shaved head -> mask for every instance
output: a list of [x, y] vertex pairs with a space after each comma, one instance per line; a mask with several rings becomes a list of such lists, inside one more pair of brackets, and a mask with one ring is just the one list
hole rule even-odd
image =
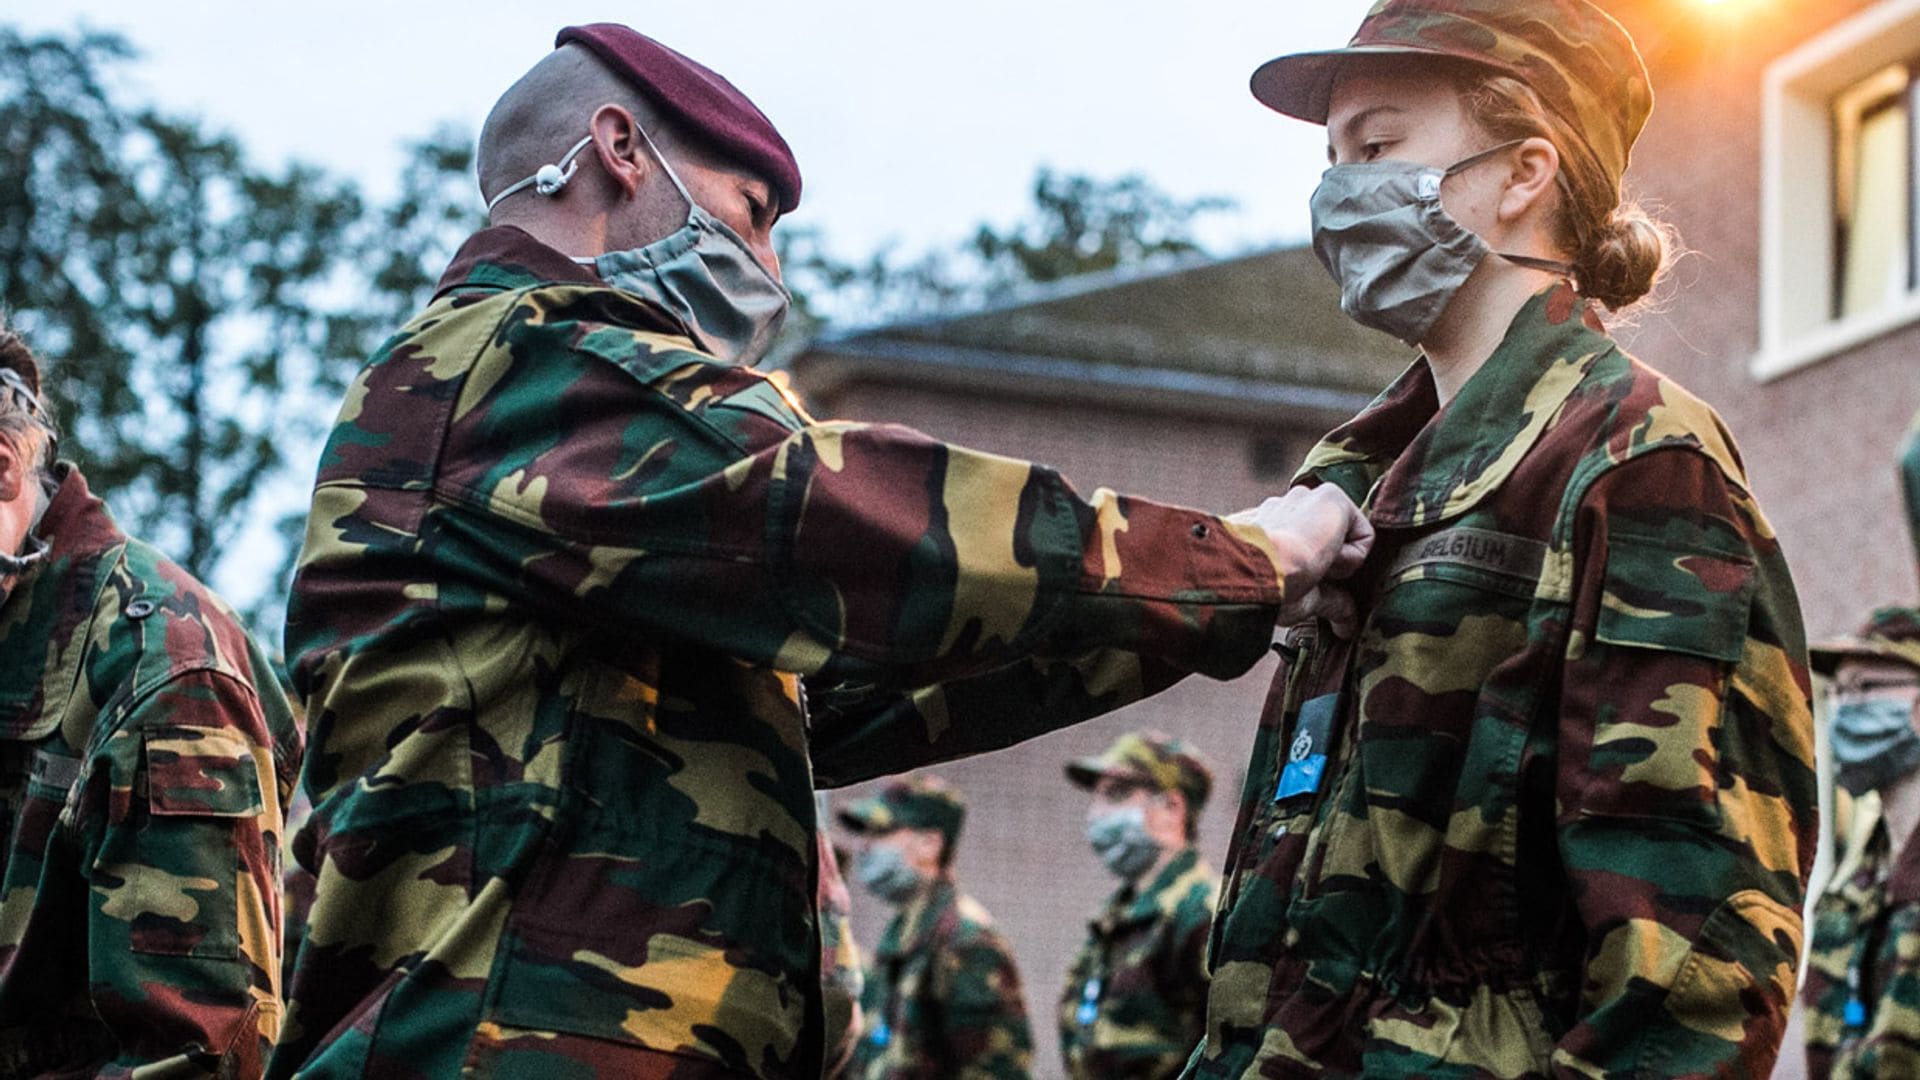
[[627, 109], [665, 155], [680, 143], [674, 130], [644, 96], [581, 45], [569, 44], [550, 52], [502, 95], [489, 114], [482, 129], [477, 154], [478, 183], [484, 200], [490, 200], [498, 191], [555, 161], [588, 132], [588, 120], [596, 108], [610, 103]]

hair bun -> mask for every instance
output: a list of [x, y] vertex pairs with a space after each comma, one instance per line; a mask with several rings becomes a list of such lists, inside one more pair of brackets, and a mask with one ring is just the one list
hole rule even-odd
[[1582, 295], [1598, 300], [1612, 311], [1632, 304], [1649, 294], [1665, 269], [1674, 243], [1670, 227], [1659, 224], [1636, 205], [1626, 205], [1613, 212], [1600, 232], [1589, 240], [1586, 250], [1576, 262], [1575, 271]]

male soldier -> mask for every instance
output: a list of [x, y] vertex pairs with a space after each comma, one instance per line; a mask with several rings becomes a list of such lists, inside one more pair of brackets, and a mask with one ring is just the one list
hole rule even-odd
[[0, 823], [0, 1076], [259, 1077], [281, 1024], [279, 858], [282, 810], [298, 769], [301, 736], [265, 658], [220, 598], [151, 548], [122, 534], [74, 464], [55, 460], [55, 422], [39, 394], [38, 361], [19, 337], [0, 326]]
[[866, 1023], [849, 1075], [856, 1080], [1023, 1080], [1029, 1075], [1032, 1040], [1018, 976], [1008, 944], [993, 927], [988, 911], [956, 887], [951, 863], [965, 814], [961, 794], [936, 776], [890, 782], [879, 794], [853, 803], [839, 814], [842, 824], [861, 839], [855, 875], [864, 888], [896, 910], [877, 947], [862, 1007]]
[[1911, 842], [1920, 823], [1920, 663], [1920, 609], [1887, 606], [1874, 612], [1856, 636], [1812, 648], [1812, 667], [1830, 678], [1830, 724], [1841, 826], [1834, 831], [1844, 842], [1831, 884], [1816, 905], [1807, 980], [1803, 992], [1809, 1073], [1814, 1078], [1920, 1076], [1920, 845]]
[[1058, 1016], [1063, 1057], [1070, 1076], [1078, 1080], [1160, 1080], [1177, 1076], [1202, 1034], [1208, 983], [1205, 953], [1219, 878], [1195, 850], [1197, 825], [1212, 784], [1211, 770], [1188, 744], [1158, 732], [1124, 733], [1101, 755], [1067, 764], [1068, 780], [1091, 793], [1086, 832], [1095, 853], [1123, 883], [1089, 925], [1089, 937], [1069, 969]]
[[357, 1076], [401, 1066], [418, 1074], [816, 1077], [824, 1057], [814, 789], [1007, 745], [1156, 691], [1190, 672], [1235, 676], [1265, 652], [1277, 616], [1343, 608], [1317, 581], [1357, 564], [1371, 535], [1342, 496], [1290, 496], [1228, 520], [1101, 492], [1085, 501], [1050, 469], [943, 445], [902, 427], [814, 423], [751, 364], [786, 309], [770, 230], [801, 196], [795, 160], [768, 119], [720, 76], [628, 28], [575, 26], [493, 108], [479, 142], [478, 176], [495, 222], [461, 248], [430, 307], [390, 339], [357, 378], [323, 457], [287, 629], [288, 654], [312, 724], [314, 751], [303, 777], [314, 815], [294, 844], [302, 872], [317, 876], [311, 913], [291, 962], [289, 1031], [271, 1062], [274, 1075]]

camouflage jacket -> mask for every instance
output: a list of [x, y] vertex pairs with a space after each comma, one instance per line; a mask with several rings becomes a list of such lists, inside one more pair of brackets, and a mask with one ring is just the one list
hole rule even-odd
[[1815, 906], [1806, 980], [1802, 992], [1808, 1073], [1812, 1080], [1920, 1076], [1920, 847], [1910, 837], [1895, 862], [1890, 857], [1890, 835], [1878, 811], [1878, 796], [1851, 800], [1866, 812], [1852, 833], [1855, 840], [1842, 850], [1833, 879]]
[[1796, 979], [1804, 888], [1815, 846], [1817, 808], [1806, 650], [1796, 601], [1779, 546], [1749, 492], [1731, 438], [1709, 407], [1615, 348], [1567, 287], [1547, 289], [1522, 309], [1496, 353], [1442, 411], [1424, 360], [1309, 454], [1299, 482], [1338, 484], [1366, 509], [1379, 538], [1354, 586], [1363, 622], [1352, 644], [1307, 627], [1295, 635], [1257, 732], [1214, 932], [1207, 1040], [1188, 1072], [1199, 1077], [1765, 1077], [1777, 1053]]
[[0, 851], [0, 1076], [258, 1077], [281, 1024], [279, 854], [282, 812], [298, 766], [301, 736], [264, 656], [218, 597], [152, 549], [121, 534], [76, 467], [62, 464], [59, 487], [37, 529], [50, 548], [0, 599], [0, 815], [6, 847]]
[[1062, 1054], [1068, 1075], [1076, 1080], [1163, 1080], [1177, 1076], [1201, 1038], [1208, 984], [1205, 951], [1220, 880], [1191, 847], [1175, 855], [1140, 891], [1124, 885], [1090, 924], [1088, 939], [1069, 968], [1058, 1014]]
[[903, 427], [811, 422], [766, 376], [701, 354], [659, 312], [517, 230], [481, 231], [456, 256], [437, 299], [372, 357], [353, 384], [323, 457], [290, 607], [287, 646], [313, 738], [303, 779], [314, 813], [294, 843], [300, 873], [317, 876], [311, 912], [292, 945], [289, 1027], [270, 1072], [358, 1076], [396, 1061], [427, 1075], [543, 1075], [659, 1068], [663, 1053], [749, 1077], [817, 1077], [824, 1056], [814, 790], [1001, 746], [1123, 704], [1195, 670], [1228, 677], [1263, 653], [1283, 591], [1263, 533], [1206, 515], [1099, 492], [1085, 501], [1047, 468], [946, 446]]
[[822, 952], [823, 1073], [830, 1077], [840, 1075], [850, 1060], [862, 1028], [860, 1000], [864, 993], [865, 963], [851, 929], [851, 897], [825, 830], [817, 834], [819, 865], [817, 898]]
[[1916, 565], [1920, 567], [1920, 415], [1916, 415], [1914, 424], [1902, 446], [1900, 464], [1900, 472], [1905, 498], [1910, 534], [1916, 557]]
[[875, 949], [862, 1006], [866, 1027], [847, 1075], [854, 1080], [1026, 1080], [1030, 1071], [1032, 1039], [1018, 974], [1008, 944], [993, 927], [987, 911], [947, 881], [937, 882], [897, 912]]

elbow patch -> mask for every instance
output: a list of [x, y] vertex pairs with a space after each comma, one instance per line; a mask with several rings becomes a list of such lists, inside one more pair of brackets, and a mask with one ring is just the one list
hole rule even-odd
[[[1756, 889], [1737, 891], [1705, 920], [1668, 993], [1665, 1008], [1673, 1023], [1663, 1037], [1649, 1042], [1640, 1075], [1765, 1075], [1784, 1033], [1787, 1012], [1794, 995], [1803, 924], [1799, 912]], [[1727, 1072], [1732, 1061], [1742, 1066]]]

